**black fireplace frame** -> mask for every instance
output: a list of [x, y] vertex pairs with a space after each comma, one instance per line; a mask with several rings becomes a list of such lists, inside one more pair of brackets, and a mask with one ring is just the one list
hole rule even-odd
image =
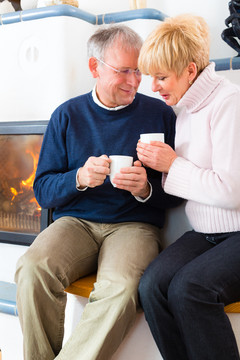
[[[44, 135], [46, 129], [48, 124], [48, 120], [34, 120], [30, 121], [16, 121], [0, 122], [0, 135], [31, 135], [40, 134]], [[2, 231], [0, 228], [0, 243], [4, 243], [22, 245], [29, 245], [33, 242], [37, 235], [30, 233], [24, 233], [9, 231]], [[41, 212], [40, 231], [44, 230], [51, 222], [51, 210], [42, 208]]]

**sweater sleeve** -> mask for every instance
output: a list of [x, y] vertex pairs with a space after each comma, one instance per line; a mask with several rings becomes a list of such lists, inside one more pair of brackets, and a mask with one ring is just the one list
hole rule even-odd
[[211, 158], [212, 168], [206, 168], [200, 167], [188, 160], [182, 157], [178, 157], [173, 163], [168, 174], [163, 180], [164, 189], [167, 193], [212, 206], [230, 209], [235, 209], [240, 207], [240, 148], [239, 144], [240, 128], [240, 123], [239, 118], [240, 110], [239, 91], [235, 91], [235, 93], [225, 98], [218, 107], [214, 108], [214, 113], [211, 118], [210, 127], [212, 152]]
[[66, 204], [75, 197], [78, 192], [76, 188], [76, 174], [78, 169], [68, 169], [68, 160], [66, 152], [65, 130], [66, 124], [60, 126], [60, 122], [55, 119], [54, 114], [48, 125], [44, 138], [40, 154], [37, 170], [33, 187], [36, 198], [42, 208], [53, 208], [58, 206], [62, 206]]

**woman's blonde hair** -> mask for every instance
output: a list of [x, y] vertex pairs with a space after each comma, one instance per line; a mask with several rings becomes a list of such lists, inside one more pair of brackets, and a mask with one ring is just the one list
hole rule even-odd
[[208, 25], [202, 17], [186, 14], [174, 17], [167, 18], [150, 34], [144, 43], [140, 52], [138, 67], [143, 74], [151, 75], [153, 76], [161, 71], [174, 71], [179, 77], [191, 61], [192, 62], [196, 63], [198, 74], [209, 64], [209, 51], [210, 43]]

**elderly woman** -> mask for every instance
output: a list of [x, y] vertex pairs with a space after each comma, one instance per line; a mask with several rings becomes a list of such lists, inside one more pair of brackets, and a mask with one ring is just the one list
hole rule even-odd
[[163, 180], [164, 190], [168, 193], [186, 199], [186, 213], [193, 230], [186, 233], [162, 252], [146, 270], [141, 280], [139, 288], [140, 299], [150, 328], [164, 360], [239, 360], [239, 352], [230, 322], [224, 311], [224, 306], [240, 300], [240, 118], [240, 88], [215, 73], [214, 63], [209, 63], [209, 39], [207, 26], [202, 17], [183, 15], [172, 18], [168, 18], [149, 35], [142, 48], [139, 60], [139, 67], [142, 72], [152, 76], [152, 90], [159, 93], [168, 105], [175, 105], [178, 113], [176, 128], [175, 151], [165, 143], [151, 141], [150, 145], [139, 142], [137, 148], [139, 158], [144, 165], [164, 173]]

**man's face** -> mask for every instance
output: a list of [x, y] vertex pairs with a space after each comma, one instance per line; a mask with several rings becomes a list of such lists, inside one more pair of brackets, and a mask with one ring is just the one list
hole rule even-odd
[[[107, 107], [115, 107], [121, 105], [126, 105], [132, 103], [141, 81], [141, 77], [133, 72], [130, 74], [119, 73], [98, 61], [97, 70], [97, 80], [96, 89], [99, 100]], [[133, 70], [137, 69], [139, 52], [135, 50], [126, 50], [120, 47], [122, 45], [117, 43], [105, 52], [104, 62], [109, 65], [119, 70], [133, 69]]]

